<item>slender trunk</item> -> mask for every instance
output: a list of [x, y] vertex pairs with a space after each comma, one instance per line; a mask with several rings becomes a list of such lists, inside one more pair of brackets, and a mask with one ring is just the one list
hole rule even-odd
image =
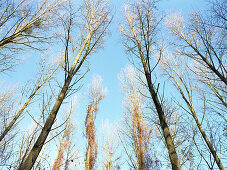
[[18, 119], [29, 104], [34, 96], [35, 96], [37, 92], [47, 81], [54, 73], [58, 68], [60, 66], [58, 65], [54, 71], [50, 74], [41, 82], [41, 76], [40, 79], [37, 84], [36, 88], [35, 88], [30, 96], [27, 100], [22, 107], [11, 121], [4, 131], [1, 135], [0, 138], [0, 143], [6, 135], [12, 128], [15, 123]]
[[144, 140], [142, 132], [142, 127], [140, 126], [143, 126], [139, 123], [141, 123], [139, 118], [140, 116], [138, 112], [137, 111], [136, 117], [137, 125], [138, 135], [138, 139], [139, 145], [138, 143], [139, 147], [139, 162], [138, 160], [139, 164], [139, 170], [146, 170], [146, 166], [144, 157], [145, 157], [143, 145], [143, 140]]
[[90, 144], [88, 144], [88, 147], [86, 157], [86, 170], [90, 170], [90, 165], [89, 167], [90, 163]]
[[[210, 142], [202, 127], [202, 126], [199, 121], [195, 112], [192, 104], [192, 100], [190, 99], [189, 98], [190, 102], [187, 100], [180, 86], [174, 78], [174, 80], [176, 83], [180, 93], [183, 99], [186, 103], [191, 112], [194, 119], [201, 134], [207, 145], [215, 160], [219, 168], [219, 169], [224, 170], [224, 167], [221, 162], [216, 153], [215, 149], [214, 149], [212, 144]], [[184, 83], [182, 80], [181, 81]]]
[[54, 122], [59, 109], [66, 95], [66, 93], [68, 89], [73, 76], [73, 74], [69, 74], [59, 95], [54, 105], [50, 114], [47, 119], [43, 128], [37, 140], [29, 154], [25, 161], [20, 164], [19, 170], [30, 170], [34, 164], [44, 144]]
[[169, 155], [172, 167], [173, 170], [180, 170], [181, 168], [178, 158], [173, 141], [171, 136], [170, 133], [164, 112], [162, 108], [162, 106], [159, 100], [156, 92], [153, 85], [151, 80], [151, 76], [148, 70], [147, 66], [143, 57], [141, 57], [141, 62], [142, 60], [143, 67], [148, 85], [149, 91], [151, 95], [157, 111], [161, 127], [165, 140]]
[[108, 165], [107, 170], [110, 170], [110, 162], [108, 162]]
[[[199, 130], [209, 149], [214, 158], [214, 159], [217, 164], [219, 168], [219, 169], [224, 170], [224, 166], [222, 165], [221, 161], [218, 157], [218, 156], [212, 144], [209, 140], [205, 132], [202, 127], [196, 114], [192, 104], [192, 100], [190, 99], [189, 98], [190, 102], [187, 100], [184, 94], [184, 93], [181, 88], [177, 81], [174, 78], [174, 80], [176, 83], [180, 93], [183, 99], [187, 105], [190, 110], [195, 121], [197, 126], [199, 129]], [[182, 79], [180, 80], [184, 83], [182, 80]], [[185, 85], [184, 85], [185, 87], [187, 86]], [[192, 97], [191, 95], [190, 98]]]
[[205, 132], [202, 127], [199, 121], [193, 108], [190, 108], [192, 115], [196, 123], [198, 128], [199, 128], [199, 130], [202, 135], [202, 136], [206, 143], [216, 162], [220, 170], [224, 170], [224, 165], [223, 167], [222, 163], [219, 158], [214, 148], [213, 147], [213, 146], [210, 142], [206, 134], [205, 133]]
[[9, 124], [1, 135], [0, 138], [0, 143], [2, 140], [5, 136], [11, 129], [12, 127], [18, 119], [28, 105], [33, 97], [34, 97], [35, 94], [41, 86], [38, 86], [33, 92], [26, 102], [24, 103], [23, 107], [19, 110], [17, 114]]

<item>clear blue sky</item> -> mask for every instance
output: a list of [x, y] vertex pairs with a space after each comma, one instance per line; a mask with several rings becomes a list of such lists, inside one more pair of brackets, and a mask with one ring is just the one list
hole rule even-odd
[[[122, 5], [127, 1], [121, 0], [110, 0], [110, 4], [114, 15], [114, 18], [110, 28], [111, 35], [107, 36], [106, 41], [104, 45], [104, 49], [99, 50], [99, 52], [91, 56], [90, 56], [89, 60], [91, 68], [90, 72], [86, 76], [82, 83], [84, 84], [83, 88], [78, 92], [79, 100], [77, 109], [75, 109], [75, 114], [74, 116], [80, 124], [81, 126], [79, 130], [83, 128], [84, 124], [83, 123], [86, 113], [86, 108], [88, 103], [86, 95], [87, 85], [91, 80], [93, 74], [97, 74], [101, 75], [103, 79], [103, 86], [107, 88], [108, 90], [106, 97], [101, 103], [99, 107], [99, 112], [96, 121], [96, 123], [98, 130], [101, 128], [103, 122], [107, 120], [112, 123], [113, 122], [119, 123], [122, 119], [123, 112], [122, 105], [122, 101], [123, 97], [122, 95], [120, 83], [118, 79], [118, 76], [122, 68], [128, 64], [130, 64], [128, 60], [121, 42], [119, 30], [119, 24], [121, 20], [121, 13]], [[26, 58], [23, 64], [17, 67], [14, 72], [11, 72], [7, 75], [2, 76], [6, 83], [10, 82], [13, 83], [18, 82], [20, 83], [30, 79], [36, 73], [36, 69], [37, 53], [34, 52], [33, 54], [26, 54]], [[161, 10], [168, 12], [174, 12], [178, 10], [182, 10], [183, 14], [187, 14], [190, 10], [199, 8], [203, 9], [207, 3], [203, 0], [162, 0], [159, 6]], [[57, 51], [61, 49], [56, 49]]]

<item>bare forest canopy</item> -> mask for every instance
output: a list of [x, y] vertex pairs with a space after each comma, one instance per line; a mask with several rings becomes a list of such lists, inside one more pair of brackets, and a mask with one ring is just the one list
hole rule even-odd
[[182, 6], [174, 12], [164, 10], [163, 4], [172, 2], [181, 4], [180, 0], [161, 1], [157, 0], [136, 0], [115, 2], [121, 4], [119, 9], [114, 7], [112, 1], [102, 0], [83, 0], [79, 1], [67, 0], [0, 0], [0, 70], [1, 84], [0, 95], [0, 169], [7, 170], [15, 169], [22, 170], [38, 169], [67, 170], [82, 169], [91, 170], [96, 169], [117, 170], [121, 169], [150, 170], [218, 169], [223, 170], [227, 168], [227, 59], [226, 51], [227, 19], [227, 0], [216, 0], [198, 1], [198, 5], [206, 4], [204, 8], [192, 9], [186, 13], [186, 7]]

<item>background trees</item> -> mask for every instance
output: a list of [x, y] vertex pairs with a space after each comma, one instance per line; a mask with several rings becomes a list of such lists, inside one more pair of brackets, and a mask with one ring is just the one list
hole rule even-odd
[[59, 144], [57, 156], [54, 162], [52, 169], [55, 170], [59, 170], [63, 168], [67, 170], [68, 169], [70, 168], [70, 164], [72, 163], [75, 158], [75, 153], [73, 153], [73, 139], [74, 135], [73, 134], [74, 130], [74, 126], [72, 122], [71, 121], [72, 113], [73, 109], [72, 108], [73, 106], [72, 103], [69, 111], [69, 115], [66, 118], [66, 124], [65, 122], [64, 132], [60, 140], [60, 144]]

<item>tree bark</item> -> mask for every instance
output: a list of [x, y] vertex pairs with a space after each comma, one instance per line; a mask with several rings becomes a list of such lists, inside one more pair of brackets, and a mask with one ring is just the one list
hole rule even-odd
[[161, 104], [159, 100], [156, 92], [153, 85], [151, 80], [151, 76], [148, 70], [147, 66], [143, 57], [144, 56], [141, 56], [141, 60], [143, 65], [143, 67], [149, 90], [149, 91], [151, 95], [157, 111], [161, 127], [162, 131], [163, 131], [163, 135], [165, 139], [165, 140], [169, 155], [172, 167], [173, 170], [180, 170], [181, 168], [178, 158], [173, 141], [170, 133], [164, 112]]
[[91, 153], [90, 148], [90, 144], [88, 144], [88, 147], [86, 157], [86, 170], [90, 170], [90, 151]]

